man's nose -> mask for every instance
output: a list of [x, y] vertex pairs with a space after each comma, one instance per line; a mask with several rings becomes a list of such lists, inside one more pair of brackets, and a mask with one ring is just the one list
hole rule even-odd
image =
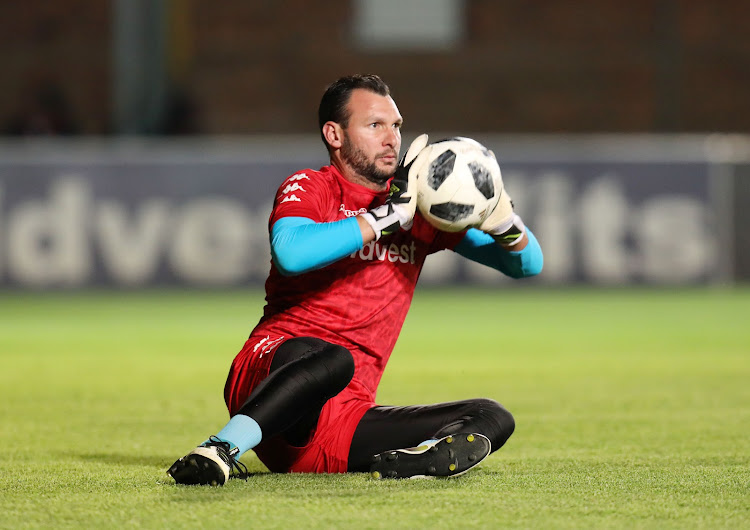
[[393, 147], [398, 147], [400, 138], [400, 134], [398, 129], [392, 128], [387, 135], [384, 144]]

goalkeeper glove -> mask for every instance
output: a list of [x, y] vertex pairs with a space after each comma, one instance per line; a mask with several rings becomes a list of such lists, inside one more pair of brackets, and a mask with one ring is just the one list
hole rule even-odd
[[503, 188], [498, 204], [490, 215], [477, 227], [491, 236], [504, 247], [512, 247], [520, 242], [523, 238], [525, 231], [525, 226], [520, 217], [515, 213], [512, 200]]
[[391, 183], [388, 197], [383, 205], [377, 207], [362, 215], [375, 232], [375, 239], [379, 240], [382, 235], [388, 235], [396, 232], [401, 227], [410, 228], [417, 209], [417, 175], [427, 160], [429, 149], [427, 149], [428, 135], [422, 134], [414, 140], [400, 162]]

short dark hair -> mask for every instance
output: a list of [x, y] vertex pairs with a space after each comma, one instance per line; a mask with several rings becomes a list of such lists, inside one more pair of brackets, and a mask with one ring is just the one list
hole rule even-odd
[[322, 131], [322, 127], [326, 122], [331, 121], [338, 123], [344, 128], [348, 126], [350, 114], [347, 110], [347, 105], [350, 99], [352, 91], [356, 89], [364, 89], [382, 96], [390, 96], [390, 90], [388, 86], [379, 76], [372, 74], [357, 74], [339, 78], [328, 86], [321, 99], [318, 112], [319, 128], [322, 139], [328, 150], [330, 147]]

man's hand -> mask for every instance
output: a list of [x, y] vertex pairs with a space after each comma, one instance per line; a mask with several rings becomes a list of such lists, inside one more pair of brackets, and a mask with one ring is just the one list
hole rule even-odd
[[388, 197], [383, 205], [377, 207], [362, 215], [363, 219], [370, 225], [375, 233], [376, 240], [382, 236], [396, 232], [400, 227], [410, 228], [417, 208], [417, 175], [427, 159], [430, 150], [427, 145], [429, 135], [423, 134], [414, 140], [400, 162], [391, 183]]
[[[412, 221], [417, 209], [417, 176], [428, 155], [429, 149], [425, 149], [428, 142], [428, 134], [422, 134], [414, 140], [400, 162], [390, 186], [389, 201], [394, 204], [394, 209], [407, 220], [403, 225]], [[422, 155], [418, 163], [416, 159], [420, 155]]]
[[503, 188], [499, 201], [496, 207], [488, 217], [478, 228], [492, 236], [501, 245], [506, 248], [511, 248], [517, 245], [523, 240], [525, 233], [525, 227], [520, 217], [515, 213], [512, 200], [505, 189]]

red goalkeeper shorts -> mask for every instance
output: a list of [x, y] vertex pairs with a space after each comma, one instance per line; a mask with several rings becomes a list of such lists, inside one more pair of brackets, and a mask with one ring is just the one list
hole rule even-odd
[[[308, 443], [303, 447], [292, 446], [279, 436], [264, 440], [254, 450], [261, 461], [271, 472], [343, 473], [347, 471], [349, 449], [355, 430], [366, 411], [375, 406], [370, 393], [355, 377], [344, 390], [326, 402], [322, 409], [315, 429]], [[232, 363], [225, 387], [224, 396], [230, 416], [234, 415], [246, 401], [251, 393], [269, 374], [274, 351], [284, 340], [283, 336], [252, 334]]]

